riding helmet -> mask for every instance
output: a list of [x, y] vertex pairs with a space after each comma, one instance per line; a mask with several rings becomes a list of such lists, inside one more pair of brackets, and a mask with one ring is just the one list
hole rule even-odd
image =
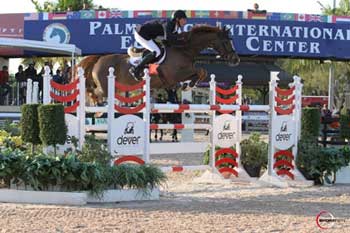
[[178, 11], [175, 11], [172, 18], [173, 20], [177, 19], [181, 19], [183, 18], [187, 19], [187, 17], [185, 11], [181, 10], [176, 10]]

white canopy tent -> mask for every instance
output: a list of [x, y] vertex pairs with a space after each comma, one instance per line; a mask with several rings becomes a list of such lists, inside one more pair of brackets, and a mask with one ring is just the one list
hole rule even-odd
[[[9, 48], [14, 48], [27, 50], [46, 53], [51, 56], [59, 55], [60, 56], [71, 56], [71, 66], [73, 67], [75, 64], [75, 58], [76, 56], [80, 56], [82, 54], [81, 49], [80, 49], [73, 44], [63, 44], [41, 41], [22, 39], [8, 38], [0, 37], [0, 51], [2, 47]], [[73, 74], [73, 68], [72, 70], [72, 76]]]
[[38, 41], [32, 40], [22, 39], [6, 38], [0, 37], [0, 47], [6, 47], [23, 49], [28, 50], [41, 52], [45, 52], [51, 54], [57, 54], [62, 55], [73, 56], [72, 57], [81, 55], [81, 49], [72, 44], [61, 44], [42, 41]]

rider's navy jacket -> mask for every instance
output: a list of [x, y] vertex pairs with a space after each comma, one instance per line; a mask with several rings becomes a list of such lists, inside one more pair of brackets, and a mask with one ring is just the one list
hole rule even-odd
[[184, 42], [180, 40], [179, 41], [178, 32], [175, 30], [176, 26], [176, 22], [172, 21], [168, 21], [152, 20], [153, 21], [148, 21], [143, 24], [139, 30], [138, 33], [140, 36], [147, 40], [156, 39], [157, 37], [161, 37], [168, 41], [172, 44], [180, 44]]

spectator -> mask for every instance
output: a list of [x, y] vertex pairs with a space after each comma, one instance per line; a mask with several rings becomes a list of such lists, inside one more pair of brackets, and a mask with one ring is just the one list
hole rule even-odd
[[11, 91], [11, 87], [8, 82], [9, 82], [9, 77], [8, 68], [7, 66], [3, 66], [1, 71], [0, 72], [0, 82], [1, 96], [1, 100], [3, 100]]
[[321, 116], [325, 118], [330, 118], [332, 115], [331, 111], [329, 110], [326, 104], [324, 104], [321, 110]]
[[24, 71], [25, 75], [26, 78], [29, 79], [33, 79], [31, 80], [36, 81], [37, 77], [35, 76], [37, 76], [37, 72], [35, 68], [35, 63], [33, 62], [29, 64], [28, 68]]
[[260, 11], [259, 6], [256, 2], [255, 4], [254, 2], [253, 9], [248, 9], [248, 11], [256, 14], [265, 14], [268, 12], [265, 10], [261, 10]]
[[58, 69], [57, 68], [56, 73], [53, 77], [53, 81], [60, 84], [64, 84], [64, 82], [62, 74], [60, 69]]
[[19, 104], [24, 104], [26, 99], [26, 94], [27, 80], [25, 76], [25, 75], [22, 64], [18, 67], [18, 71], [15, 75], [15, 78], [17, 82], [19, 92], [18, 90], [19, 97], [18, 95], [19, 100]]

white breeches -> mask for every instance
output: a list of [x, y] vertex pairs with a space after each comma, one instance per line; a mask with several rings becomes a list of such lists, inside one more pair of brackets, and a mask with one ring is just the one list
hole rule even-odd
[[159, 47], [157, 45], [153, 40], [146, 40], [138, 34], [136, 30], [134, 32], [135, 40], [141, 45], [148, 50], [156, 53], [156, 57], [160, 56], [161, 52]]

